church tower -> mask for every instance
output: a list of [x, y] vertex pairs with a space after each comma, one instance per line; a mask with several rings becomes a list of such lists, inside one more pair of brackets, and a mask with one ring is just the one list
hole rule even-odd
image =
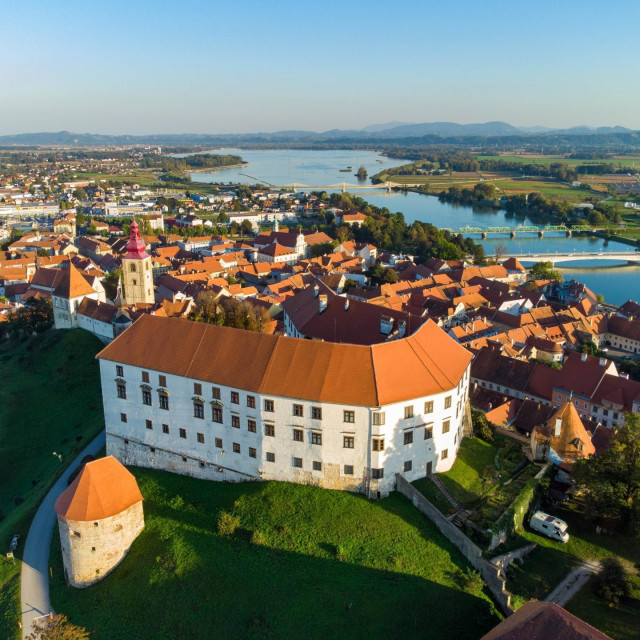
[[134, 218], [130, 228], [130, 239], [126, 247], [127, 251], [122, 258], [122, 266], [126, 301], [130, 306], [142, 303], [153, 304], [155, 300], [154, 295], [151, 257], [145, 252], [145, 244], [141, 238], [138, 226]]

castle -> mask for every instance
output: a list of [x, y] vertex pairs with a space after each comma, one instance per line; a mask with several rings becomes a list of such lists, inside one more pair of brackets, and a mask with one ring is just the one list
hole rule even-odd
[[332, 343], [271, 335], [145, 314], [99, 353], [106, 434], [107, 452], [126, 464], [162, 469], [212, 480], [234, 481], [267, 479], [316, 484], [323, 487], [356, 491], [371, 497], [383, 497], [395, 488], [395, 473], [402, 473], [410, 482], [431, 473], [445, 471], [453, 464], [465, 429], [470, 425], [468, 402], [471, 354], [429, 320], [408, 337], [370, 346]]

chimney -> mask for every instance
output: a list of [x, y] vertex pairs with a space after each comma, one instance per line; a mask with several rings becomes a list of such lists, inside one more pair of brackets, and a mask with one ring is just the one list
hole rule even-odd
[[319, 288], [317, 284], [313, 286], [313, 292], [314, 298], [318, 297], [319, 292]]
[[560, 436], [562, 424], [562, 419], [558, 417], [555, 420], [555, 424], [554, 437], [559, 438]]
[[406, 330], [406, 321], [402, 320], [399, 324], [398, 329], [398, 338], [401, 338], [405, 336]]
[[346, 298], [345, 301], [344, 306], [344, 310], [347, 311], [348, 311], [350, 304], [350, 302], [348, 298]]
[[319, 296], [319, 314], [321, 314], [327, 307], [327, 294], [323, 294]]
[[385, 335], [389, 335], [393, 327], [393, 318], [386, 316], [380, 316], [380, 332]]
[[581, 360], [582, 362], [586, 362], [587, 358], [587, 354], [585, 353], [584, 352], [581, 356]]
[[600, 358], [599, 361], [599, 365], [604, 367], [605, 365], [606, 367], [606, 362], [607, 362], [605, 358]]
[[471, 333], [473, 333], [475, 329], [475, 323], [476, 322], [472, 321], [471, 326]]

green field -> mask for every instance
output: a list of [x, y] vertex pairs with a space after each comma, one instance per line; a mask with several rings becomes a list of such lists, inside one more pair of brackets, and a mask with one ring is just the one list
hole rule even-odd
[[[468, 585], [463, 574], [468, 566], [454, 547], [403, 497], [397, 494], [373, 503], [356, 494], [278, 482], [229, 484], [208, 482], [162, 472], [134, 469], [144, 496], [146, 527], [121, 565], [100, 583], [81, 591], [65, 586], [57, 535], [52, 542], [52, 605], [76, 623], [96, 632], [95, 638], [123, 639], [258, 638], [397, 638], [476, 640], [500, 620], [486, 594]], [[229, 536], [218, 535], [216, 522], [223, 511], [239, 518], [238, 530]], [[465, 624], [451, 624], [456, 618]]]
[[[3, 552], [0, 567], [0, 639], [16, 638], [19, 615], [19, 561], [14, 565], [3, 557], [14, 533], [21, 534], [16, 556], [20, 556], [32, 517], [38, 505], [57, 476], [72, 459], [102, 428], [103, 418], [98, 368], [94, 357], [103, 345], [97, 338], [82, 330], [54, 331], [22, 341], [5, 342], [0, 347], [0, 377], [3, 383], [0, 387], [0, 460], [2, 467], [0, 478], [0, 544]], [[52, 454], [53, 450], [62, 455], [62, 462]]]
[[606, 163], [628, 167], [635, 167], [640, 169], [640, 156], [606, 156], [596, 159], [581, 159], [569, 158], [558, 156], [548, 156], [534, 157], [523, 155], [477, 155], [476, 160], [500, 160], [510, 162], [516, 162], [524, 164], [535, 164], [548, 165], [554, 163], [562, 163], [571, 166]]

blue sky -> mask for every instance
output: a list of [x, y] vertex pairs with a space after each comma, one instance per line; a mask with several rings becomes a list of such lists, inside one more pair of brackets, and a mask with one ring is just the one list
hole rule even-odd
[[616, 124], [640, 129], [640, 87], [638, 83], [637, 46], [640, 30], [639, 0], [520, 2], [516, 0], [359, 2], [256, 0], [108, 1], [0, 0], [2, 80], [0, 95], [0, 134], [64, 130], [100, 133], [246, 132], [303, 129], [357, 128], [394, 120], [409, 122], [452, 121], [464, 123], [503, 120], [516, 125], [570, 126], [580, 124], [599, 126]]

